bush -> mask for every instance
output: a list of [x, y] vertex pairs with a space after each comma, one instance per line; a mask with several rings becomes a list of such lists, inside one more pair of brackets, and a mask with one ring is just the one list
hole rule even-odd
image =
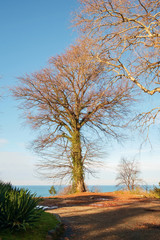
[[144, 194], [148, 192], [141, 187], [140, 186], [136, 186], [135, 189], [131, 190], [130, 193], [135, 194], [139, 194], [137, 195], [141, 194], [139, 195]]
[[0, 182], [0, 195], [3, 191], [4, 192], [8, 190], [11, 190], [12, 188], [12, 187], [11, 183], [5, 183], [1, 181]]
[[49, 192], [52, 196], [56, 194], [57, 193], [54, 186], [50, 186], [52, 187], [49, 189]]
[[22, 229], [26, 230], [27, 227], [32, 226], [37, 221], [41, 214], [42, 210], [36, 209], [37, 203], [39, 202], [39, 198], [35, 199], [35, 195], [30, 193], [28, 190], [20, 189], [14, 187], [13, 188], [11, 184], [0, 183], [0, 229], [8, 228], [12, 230], [17, 230]]
[[154, 187], [153, 191], [152, 189], [151, 192], [155, 197], [160, 198], [160, 187], [159, 189], [160, 185], [160, 181], [159, 183], [159, 187]]
[[101, 191], [101, 189], [99, 187], [95, 186], [93, 186], [90, 191], [91, 192], [96, 193], [100, 193]]
[[54, 229], [55, 229], [58, 224], [59, 226], [59, 222], [53, 214], [42, 212], [41, 216], [38, 221], [39, 222], [35, 223], [35, 226], [31, 228], [28, 228], [27, 231], [10, 231], [10, 229], [4, 229], [0, 230], [0, 239], [5, 240], [42, 240], [47, 239], [46, 236], [49, 230]]
[[72, 186], [70, 185], [65, 187], [61, 190], [60, 190], [58, 194], [61, 195], [66, 195], [74, 193], [73, 192]]

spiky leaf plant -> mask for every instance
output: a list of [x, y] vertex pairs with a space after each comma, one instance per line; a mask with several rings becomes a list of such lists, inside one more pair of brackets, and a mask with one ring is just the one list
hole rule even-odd
[[1, 183], [0, 186], [0, 229], [9, 228], [13, 230], [17, 230], [22, 229], [26, 230], [27, 227], [32, 226], [33, 226], [36, 221], [37, 221], [41, 214], [42, 210], [36, 209], [37, 203], [38, 205], [39, 199], [34, 197], [36, 196], [35, 195], [30, 193], [28, 190], [22, 189], [17, 188], [10, 185]]

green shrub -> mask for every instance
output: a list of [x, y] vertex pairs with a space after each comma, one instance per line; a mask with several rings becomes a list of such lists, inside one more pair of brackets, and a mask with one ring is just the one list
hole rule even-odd
[[35, 226], [31, 228], [28, 228], [27, 231], [14, 231], [14, 232], [9, 229], [0, 229], [0, 239], [5, 240], [32, 240], [30, 239], [37, 240], [42, 240], [46, 239], [46, 236], [49, 230], [57, 228], [56, 227], [58, 223], [59, 225], [59, 223], [55, 216], [52, 214], [44, 212], [43, 211], [37, 223], [35, 223]]
[[26, 229], [27, 227], [32, 226], [37, 221], [41, 214], [42, 210], [36, 209], [37, 204], [39, 201], [38, 197], [37, 199], [36, 199], [34, 194], [31, 194], [28, 190], [20, 189], [13, 187], [9, 184], [0, 183], [0, 229], [8, 228], [12, 230]]
[[54, 186], [50, 186], [52, 187], [49, 189], [49, 192], [52, 196], [56, 194], [57, 193]]
[[4, 192], [8, 190], [11, 190], [12, 188], [12, 187], [11, 183], [5, 183], [1, 181], [0, 182], [0, 193]]
[[154, 187], [153, 191], [152, 189], [151, 191], [154, 196], [158, 198], [160, 198], [160, 187], [159, 189], [160, 185], [160, 181], [159, 183], [159, 187]]

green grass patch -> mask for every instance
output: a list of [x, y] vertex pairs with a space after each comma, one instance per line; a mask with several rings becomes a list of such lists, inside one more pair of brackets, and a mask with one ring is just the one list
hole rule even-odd
[[55, 228], [58, 223], [58, 221], [55, 216], [49, 213], [43, 212], [37, 223], [35, 223], [34, 227], [30, 228], [29, 228], [25, 231], [17, 231], [11, 232], [9, 229], [3, 230], [0, 231], [0, 238], [3, 240], [32, 240], [30, 239], [39, 240], [44, 240], [46, 236], [48, 231]]

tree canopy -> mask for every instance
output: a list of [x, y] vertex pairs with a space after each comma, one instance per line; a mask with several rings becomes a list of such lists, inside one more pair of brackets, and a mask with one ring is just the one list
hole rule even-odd
[[[153, 95], [160, 92], [159, 83], [160, 85], [160, 31], [160, 4], [159, 0], [137, 0], [133, 1], [129, 0], [80, 0], [80, 10], [77, 10], [74, 21], [75, 25], [79, 27], [83, 35], [87, 35], [95, 39], [101, 48], [98, 52], [94, 52], [95, 57], [101, 62], [105, 63], [107, 69], [115, 76], [124, 78], [129, 81], [133, 82], [141, 91], [150, 95]], [[154, 108], [145, 113], [145, 112], [138, 115], [138, 119], [142, 124], [152, 122], [155, 120], [160, 111], [159, 105], [154, 107]]]

